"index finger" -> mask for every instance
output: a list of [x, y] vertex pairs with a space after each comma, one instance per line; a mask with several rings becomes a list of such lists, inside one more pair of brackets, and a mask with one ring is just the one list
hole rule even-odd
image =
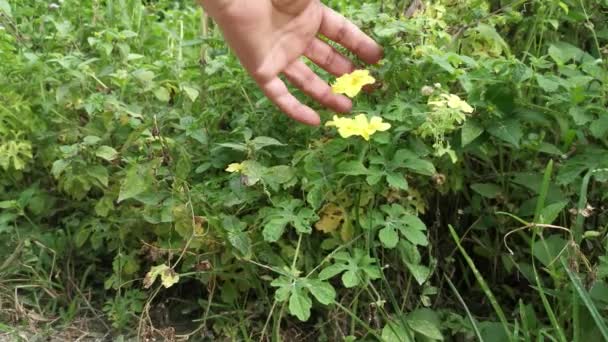
[[371, 38], [363, 32], [354, 24], [340, 14], [325, 6], [324, 9], [323, 17], [320, 29], [320, 33], [328, 38], [350, 50], [357, 55], [360, 59], [369, 64], [374, 64], [380, 61], [383, 54], [382, 47]]
[[276, 77], [265, 83], [259, 83], [260, 87], [268, 98], [284, 113], [291, 118], [302, 123], [313, 126], [318, 126], [320, 123], [320, 117], [313, 109], [303, 104], [291, 94], [283, 81], [280, 78]]

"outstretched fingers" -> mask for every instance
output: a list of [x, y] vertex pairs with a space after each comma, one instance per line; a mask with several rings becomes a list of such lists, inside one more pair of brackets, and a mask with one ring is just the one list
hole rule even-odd
[[259, 85], [267, 97], [284, 113], [291, 118], [299, 122], [313, 126], [316, 126], [320, 124], [320, 117], [314, 110], [298, 101], [292, 94], [290, 94], [288, 89], [284, 83], [280, 78], [276, 77], [268, 81]]
[[342, 95], [334, 94], [328, 84], [317, 75], [301, 60], [296, 60], [289, 65], [284, 71], [284, 74], [291, 83], [320, 104], [337, 112], [345, 113], [350, 111], [352, 108], [352, 104], [351, 100]]
[[323, 18], [320, 29], [320, 33], [330, 39], [350, 50], [357, 55], [360, 59], [369, 64], [374, 64], [380, 61], [383, 55], [382, 48], [371, 38], [364, 33], [355, 25], [340, 14], [325, 6], [324, 11]]
[[336, 76], [341, 76], [354, 70], [356, 66], [349, 59], [344, 56], [333, 47], [320, 39], [316, 38], [311, 41], [311, 42], [303, 54], [314, 63], [328, 72]]

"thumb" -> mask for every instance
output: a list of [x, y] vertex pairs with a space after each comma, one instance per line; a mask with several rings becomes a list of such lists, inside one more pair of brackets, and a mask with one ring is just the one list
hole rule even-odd
[[281, 12], [291, 15], [296, 15], [302, 12], [314, 1], [320, 1], [318, 0], [271, 0], [274, 7]]

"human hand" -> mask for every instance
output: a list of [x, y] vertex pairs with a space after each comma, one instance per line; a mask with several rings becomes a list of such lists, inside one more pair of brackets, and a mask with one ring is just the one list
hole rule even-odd
[[198, 0], [204, 9], [216, 22], [222, 31], [227, 42], [232, 48], [244, 67], [271, 101], [288, 116], [300, 122], [311, 125], [317, 125], [321, 122], [319, 116], [314, 110], [298, 101], [290, 92], [279, 76], [283, 75], [295, 86], [321, 104], [338, 112], [349, 112], [352, 108], [352, 102], [347, 97], [333, 93], [330, 86], [310, 69], [300, 58], [304, 56], [333, 75], [340, 76], [356, 69], [352, 62], [317, 36], [322, 35], [350, 50], [366, 63], [375, 64], [382, 58], [382, 48], [355, 25], [317, 0]]

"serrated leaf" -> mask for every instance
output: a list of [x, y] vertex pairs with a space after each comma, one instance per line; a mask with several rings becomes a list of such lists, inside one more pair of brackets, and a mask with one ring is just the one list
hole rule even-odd
[[115, 160], [118, 156], [118, 151], [116, 151], [113, 147], [107, 146], [104, 145], [99, 147], [96, 152], [96, 156], [110, 162]]

